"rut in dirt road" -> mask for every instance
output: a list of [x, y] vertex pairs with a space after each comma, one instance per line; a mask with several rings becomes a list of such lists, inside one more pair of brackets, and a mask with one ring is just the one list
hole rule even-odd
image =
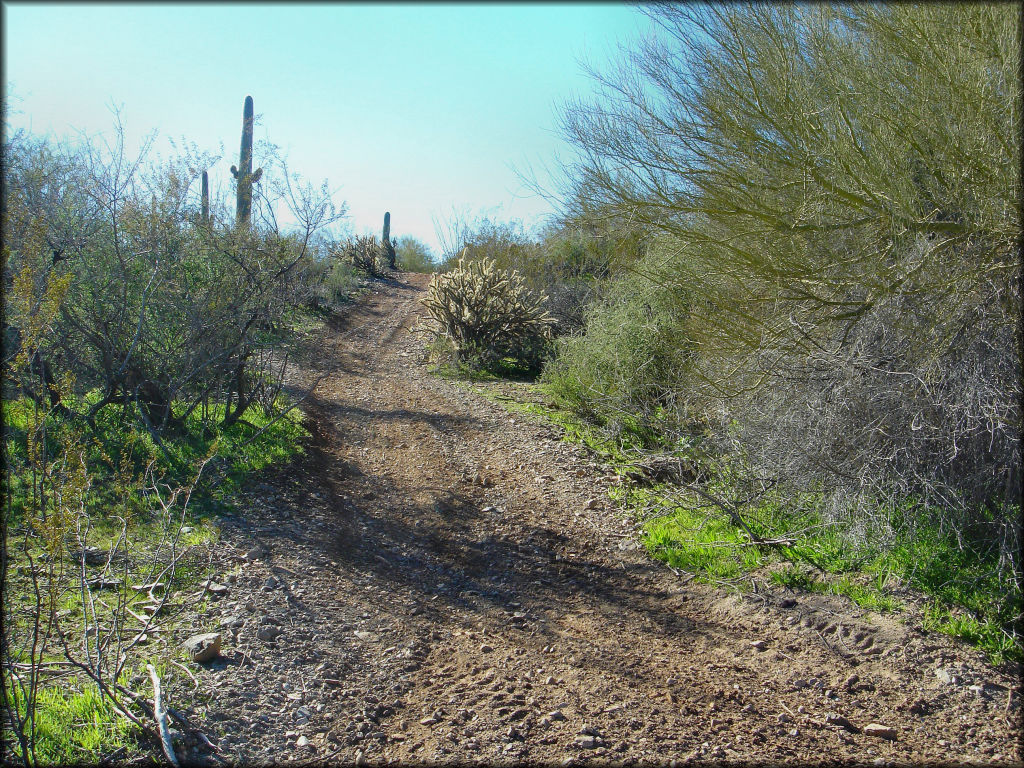
[[[425, 365], [424, 340], [416, 334], [427, 277], [406, 275], [376, 284], [374, 293], [318, 338], [303, 377], [329, 371], [306, 406], [313, 437], [303, 460], [269, 474], [248, 496], [245, 515], [225, 527], [223, 568], [232, 572], [232, 593], [205, 618], [229, 632], [228, 662], [211, 666], [200, 681], [214, 693], [205, 715], [223, 756], [236, 761], [459, 762], [671, 761], [677, 759], [917, 761], [1014, 760], [1021, 754], [1013, 732], [1020, 711], [1010, 675], [987, 668], [976, 653], [944, 637], [926, 636], [885, 617], [871, 617], [840, 599], [776, 594], [762, 579], [746, 597], [699, 585], [653, 561], [637, 546], [634, 527], [613, 508], [606, 491], [616, 480], [580, 448], [560, 441], [553, 428], [508, 412], [471, 390], [432, 376]], [[240, 565], [234, 555], [263, 544], [267, 554]], [[493, 384], [495, 392], [512, 392], [513, 385]]]

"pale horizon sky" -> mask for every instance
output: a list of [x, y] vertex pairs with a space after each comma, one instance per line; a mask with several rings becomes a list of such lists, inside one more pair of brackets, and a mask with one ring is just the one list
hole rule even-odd
[[413, 235], [441, 254], [434, 221], [446, 222], [454, 213], [536, 225], [552, 211], [551, 205], [525, 186], [515, 172], [533, 168], [549, 188], [543, 169], [556, 167], [556, 156], [570, 154], [557, 131], [557, 105], [594, 89], [580, 61], [602, 66], [617, 58], [617, 46], [652, 32], [652, 24], [637, 7], [607, 3], [583, 4], [77, 4], [4, 2], [3, 6], [5, 98], [10, 105], [10, 125], [59, 139], [77, 132], [111, 135], [114, 124], [111, 106], [120, 107], [129, 150], [135, 152], [145, 134], [158, 131], [154, 152], [171, 156], [170, 138], [222, 156], [210, 170], [212, 188], [230, 188], [229, 166], [237, 161], [243, 99], [252, 94], [258, 119], [254, 138], [280, 146], [292, 170], [318, 186], [324, 179], [349, 208], [348, 229], [355, 234], [380, 234], [384, 212], [391, 211], [391, 236]]

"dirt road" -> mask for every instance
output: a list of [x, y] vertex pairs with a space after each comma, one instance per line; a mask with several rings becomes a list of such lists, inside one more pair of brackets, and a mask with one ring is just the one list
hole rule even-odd
[[1019, 699], [1012, 676], [984, 666], [978, 654], [941, 635], [925, 635], [890, 619], [866, 614], [844, 600], [772, 590], [764, 578], [745, 597], [695, 583], [651, 560], [637, 547], [634, 528], [612, 507], [605, 490], [616, 480], [578, 447], [560, 441], [555, 431], [428, 373], [421, 339], [410, 332], [421, 315], [426, 276], [405, 275], [383, 283], [327, 332], [302, 375], [331, 370], [307, 405], [314, 436], [303, 459], [268, 474], [242, 499], [243, 514], [225, 524], [218, 580], [229, 582], [230, 593], [201, 617], [202, 627], [225, 633], [225, 658], [197, 672], [200, 689], [209, 693], [203, 726], [225, 759], [248, 764], [273, 761], [384, 762], [667, 762], [679, 760], [918, 762], [1019, 761]]

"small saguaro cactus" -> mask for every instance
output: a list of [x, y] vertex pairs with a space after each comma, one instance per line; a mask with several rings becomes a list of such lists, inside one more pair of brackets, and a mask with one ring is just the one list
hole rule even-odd
[[202, 225], [208, 227], [210, 224], [210, 208], [208, 171], [203, 170], [201, 180], [201, 216], [200, 220]]
[[253, 100], [251, 96], [247, 96], [244, 103], [243, 120], [239, 166], [231, 165], [231, 172], [237, 181], [236, 190], [236, 224], [248, 224], [251, 217], [252, 193], [252, 186], [259, 181], [262, 174], [262, 168], [252, 172], [252, 157], [254, 114]]
[[394, 270], [396, 267], [396, 252], [393, 244], [390, 238], [390, 213], [385, 211], [382, 238], [382, 244], [388, 263], [390, 269]]

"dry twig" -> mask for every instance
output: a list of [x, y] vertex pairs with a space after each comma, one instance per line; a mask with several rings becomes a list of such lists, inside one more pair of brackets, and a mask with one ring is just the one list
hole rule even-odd
[[160, 681], [152, 664], [146, 664], [153, 684], [154, 692], [154, 715], [158, 726], [164, 753], [175, 768], [179, 768], [179, 763], [174, 751], [167, 724], [166, 715], [162, 707]]

